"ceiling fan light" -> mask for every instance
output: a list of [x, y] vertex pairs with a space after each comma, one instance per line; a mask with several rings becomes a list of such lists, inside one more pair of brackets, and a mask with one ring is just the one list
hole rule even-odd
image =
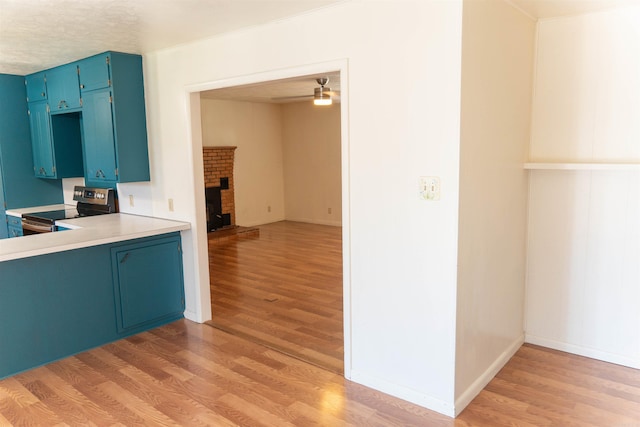
[[332, 103], [332, 99], [329, 97], [327, 97], [323, 99], [314, 99], [314, 105], [323, 106], [331, 105]]
[[314, 105], [318, 105], [322, 106], [331, 105], [332, 101], [331, 95], [329, 94], [330, 88], [319, 87], [314, 89], [314, 99], [313, 101]]

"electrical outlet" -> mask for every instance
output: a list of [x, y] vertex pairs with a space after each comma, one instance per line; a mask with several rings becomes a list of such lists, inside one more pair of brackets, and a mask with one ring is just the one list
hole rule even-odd
[[435, 176], [426, 176], [420, 177], [419, 184], [419, 188], [420, 198], [424, 200], [433, 201], [440, 200], [440, 178]]
[[129, 195], [129, 204], [132, 208], [134, 205], [134, 197], [133, 195]]
[[170, 212], [173, 212], [174, 210], [174, 202], [172, 198], [169, 198], [168, 201], [168, 208]]

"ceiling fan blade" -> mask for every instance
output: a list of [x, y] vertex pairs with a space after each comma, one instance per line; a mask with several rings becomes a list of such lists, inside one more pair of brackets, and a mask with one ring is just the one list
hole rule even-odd
[[270, 98], [275, 101], [279, 100], [283, 100], [302, 99], [309, 99], [313, 98], [314, 95], [313, 94], [311, 95], [306, 95], [290, 96], [276, 97]]

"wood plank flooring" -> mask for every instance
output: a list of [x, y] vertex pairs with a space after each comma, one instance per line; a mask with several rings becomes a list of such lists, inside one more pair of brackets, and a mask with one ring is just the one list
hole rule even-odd
[[210, 276], [213, 318], [211, 324], [221, 329], [253, 340], [338, 373], [343, 373], [343, 335], [341, 227], [283, 221], [259, 226], [259, 238], [238, 240], [209, 245]]
[[[340, 236], [335, 227], [323, 232], [321, 225], [314, 239], [298, 223], [275, 224], [271, 231], [261, 230], [261, 236], [272, 245], [271, 254], [260, 255], [261, 244], [234, 246], [221, 253], [218, 260], [228, 271], [224, 281], [251, 283], [252, 289], [243, 289], [225, 282], [224, 308], [233, 314], [234, 322], [249, 330], [262, 330], [258, 314], [265, 304], [275, 320], [262, 332], [268, 341], [268, 334], [275, 330], [279, 341], [268, 346], [253, 336], [251, 341], [236, 331], [232, 334], [217, 328], [182, 320], [4, 379], [0, 381], [0, 426], [316, 426], [371, 426], [498, 427], [502, 426], [545, 427], [640, 427], [640, 371], [531, 345], [524, 345], [488, 385], [455, 420], [346, 380], [335, 371], [342, 367], [341, 278], [337, 278]], [[316, 360], [310, 363], [276, 350], [280, 345], [290, 354], [306, 349]], [[254, 311], [241, 316], [229, 301], [240, 300]], [[305, 293], [317, 293], [322, 303], [314, 305], [300, 302]], [[273, 272], [270, 280], [249, 269], [249, 265], [260, 265]], [[290, 259], [297, 259], [303, 270], [291, 274]], [[291, 275], [305, 279], [299, 284], [287, 284]], [[340, 361], [327, 369], [320, 367], [328, 360]], [[319, 247], [324, 248], [316, 258], [312, 251]]]
[[568, 427], [640, 427], [640, 371], [530, 345], [523, 346], [512, 359], [459, 417], [455, 420], [345, 380], [342, 376], [209, 326], [182, 320], [28, 371], [0, 381], [0, 426], [334, 426], [373, 426], [496, 427], [505, 426]]

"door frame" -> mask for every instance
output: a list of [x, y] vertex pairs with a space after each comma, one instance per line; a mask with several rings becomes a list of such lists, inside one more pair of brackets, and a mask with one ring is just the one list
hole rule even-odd
[[350, 196], [349, 117], [348, 74], [348, 59], [337, 60], [300, 66], [296, 66], [243, 76], [238, 76], [186, 86], [187, 113], [190, 124], [190, 134], [193, 166], [196, 216], [195, 235], [198, 251], [196, 255], [200, 260], [200, 280], [201, 284], [197, 298], [202, 311], [200, 319], [211, 320], [211, 300], [209, 283], [207, 239], [206, 226], [203, 159], [202, 152], [203, 145], [202, 138], [200, 92], [249, 84], [256, 84], [308, 75], [339, 71], [341, 87], [341, 147], [342, 253], [343, 292], [344, 377], [351, 379], [351, 287]]

